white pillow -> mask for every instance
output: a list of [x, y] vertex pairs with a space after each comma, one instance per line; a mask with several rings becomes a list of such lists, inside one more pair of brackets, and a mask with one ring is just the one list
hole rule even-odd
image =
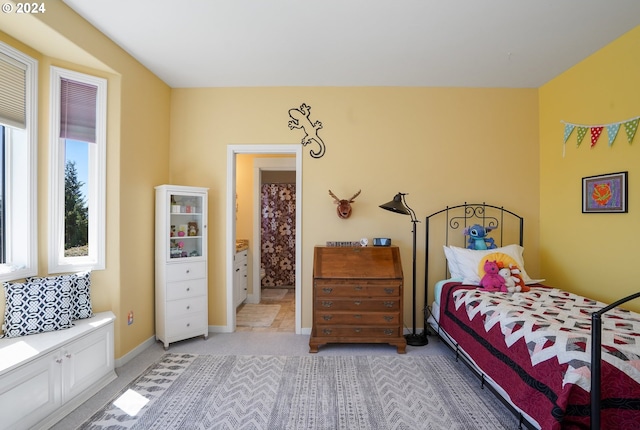
[[523, 255], [524, 248], [516, 244], [513, 244], [498, 248], [485, 250], [474, 250], [451, 246], [444, 246], [444, 250], [447, 260], [450, 273], [452, 278], [462, 278], [464, 284], [479, 285], [481, 278], [479, 268], [480, 263], [485, 257], [495, 253], [505, 254], [513, 259], [516, 263], [521, 271], [521, 275], [526, 284], [541, 282], [543, 280], [532, 280], [525, 271]]

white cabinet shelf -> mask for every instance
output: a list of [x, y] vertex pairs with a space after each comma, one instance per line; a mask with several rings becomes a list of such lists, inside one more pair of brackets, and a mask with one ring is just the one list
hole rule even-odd
[[156, 339], [163, 342], [166, 350], [172, 342], [202, 335], [206, 339], [208, 335], [208, 322], [207, 291], [208, 287], [207, 268], [207, 188], [166, 185], [156, 186], [156, 224], [155, 271]]

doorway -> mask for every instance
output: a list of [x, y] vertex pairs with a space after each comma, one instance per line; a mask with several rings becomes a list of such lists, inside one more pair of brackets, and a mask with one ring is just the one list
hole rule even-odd
[[[297, 264], [291, 265], [291, 262], [296, 263], [295, 254], [296, 245], [290, 243], [293, 235], [294, 241], [297, 230], [294, 212], [298, 205], [295, 178], [296, 170], [294, 158], [255, 158], [254, 163], [254, 179], [253, 194], [254, 198], [253, 253], [253, 266], [258, 276], [253, 276], [253, 288], [254, 302], [259, 304], [262, 287], [266, 286], [273, 287], [282, 286], [295, 288], [295, 275]], [[260, 268], [265, 270], [265, 277], [261, 280]], [[263, 223], [265, 214], [271, 222]], [[274, 258], [269, 258], [269, 250]]]
[[[226, 286], [227, 298], [226, 302], [227, 324], [225, 331], [233, 333], [236, 329], [236, 310], [233, 297], [233, 264], [235, 252], [236, 230], [237, 155], [241, 154], [258, 155], [271, 155], [289, 154], [295, 157], [279, 158], [256, 158], [254, 169], [254, 218], [253, 239], [250, 245], [252, 268], [252, 286], [253, 294], [250, 302], [259, 303], [261, 290], [260, 277], [260, 257], [261, 253], [260, 244], [259, 210], [260, 206], [259, 197], [261, 170], [290, 170], [295, 171], [296, 204], [295, 211], [295, 226], [301, 226], [301, 181], [302, 175], [301, 146], [297, 145], [228, 145], [227, 172], [227, 194], [226, 215], [227, 219], [226, 252], [227, 257], [226, 272]], [[295, 258], [296, 264], [294, 289], [295, 293], [295, 334], [301, 334], [301, 243], [301, 229], [297, 227], [295, 238]]]

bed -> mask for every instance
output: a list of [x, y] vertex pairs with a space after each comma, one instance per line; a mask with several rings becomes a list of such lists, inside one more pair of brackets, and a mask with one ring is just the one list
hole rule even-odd
[[[425, 316], [431, 330], [449, 345], [461, 359], [475, 371], [484, 386], [488, 387], [504, 401], [518, 417], [520, 427], [551, 429], [625, 429], [640, 428], [640, 314], [624, 310], [619, 305], [640, 296], [638, 292], [608, 306], [603, 303], [546, 285], [542, 279], [531, 279], [526, 272], [523, 246], [524, 218], [501, 207], [485, 204], [464, 204], [445, 208], [426, 217], [425, 301], [430, 281], [434, 288], [434, 302], [425, 308]], [[522, 292], [491, 292], [477, 285], [484, 275], [482, 268], [487, 259], [515, 270], [526, 284]], [[462, 231], [474, 223], [488, 228], [497, 248], [484, 250], [466, 249], [467, 238]]]

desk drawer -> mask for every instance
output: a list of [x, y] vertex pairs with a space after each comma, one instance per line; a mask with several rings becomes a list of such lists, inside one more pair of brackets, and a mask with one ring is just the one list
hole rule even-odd
[[317, 326], [316, 337], [336, 337], [345, 338], [354, 337], [358, 338], [361, 337], [366, 338], [370, 337], [374, 338], [392, 338], [401, 336], [399, 327], [377, 327], [355, 326]]
[[384, 325], [399, 326], [399, 313], [369, 312], [361, 312], [361, 313], [349, 311], [328, 312], [324, 311], [317, 311], [315, 315], [315, 322], [318, 326], [323, 325], [359, 325], [380, 326]]
[[377, 281], [364, 281], [360, 282], [354, 281], [349, 282], [331, 281], [318, 281], [315, 286], [316, 298], [325, 297], [390, 297], [399, 296], [401, 282]]
[[167, 282], [196, 279], [206, 277], [206, 262], [202, 261], [203, 262], [192, 262], [176, 264], [168, 264], [166, 270], [166, 278]]
[[368, 311], [391, 312], [400, 310], [400, 299], [396, 296], [387, 300], [381, 299], [361, 298], [363, 299], [355, 298], [346, 299], [344, 298], [331, 299], [333, 298], [317, 299], [316, 298], [314, 310], [317, 312], [332, 310], [330, 311], [350, 311], [353, 313]]

